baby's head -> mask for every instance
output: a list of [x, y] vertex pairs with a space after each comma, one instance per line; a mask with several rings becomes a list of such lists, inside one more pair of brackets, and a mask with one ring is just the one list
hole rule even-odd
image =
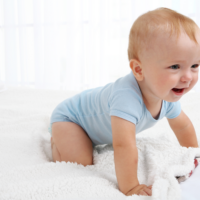
[[[139, 84], [141, 90], [146, 98], [151, 97], [155, 99], [163, 99], [167, 101], [172, 102], [179, 100], [181, 96], [190, 90], [196, 83], [198, 79], [198, 67], [200, 63], [200, 32], [199, 28], [193, 20], [172, 10], [165, 8], [160, 8], [141, 15], [134, 23], [131, 29], [129, 37], [128, 58], [129, 56], [130, 66]], [[175, 91], [176, 90], [173, 88], [184, 89]]]
[[154, 39], [160, 35], [164, 35], [169, 38], [175, 35], [177, 39], [180, 35], [181, 31], [185, 31], [185, 32], [189, 37], [192, 40], [197, 43], [197, 41], [195, 35], [196, 32], [198, 27], [194, 21], [189, 18], [170, 9], [166, 8], [160, 8], [155, 10], [146, 13], [137, 18], [137, 19], [132, 26], [131, 30], [130, 31], [129, 40], [128, 55], [129, 61], [132, 59], [139, 59], [139, 54], [140, 54], [145, 50], [151, 49], [151, 45], [153, 45], [153, 43]]

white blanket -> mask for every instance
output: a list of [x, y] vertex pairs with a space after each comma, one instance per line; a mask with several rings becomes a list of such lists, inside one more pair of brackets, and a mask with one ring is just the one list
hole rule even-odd
[[[181, 190], [175, 176], [180, 176], [189, 173], [193, 167], [193, 161], [195, 156], [200, 156], [200, 148], [188, 148], [180, 147], [177, 140], [169, 126], [166, 119], [163, 119], [152, 128], [145, 131], [137, 135], [137, 145], [139, 154], [138, 173], [139, 182], [148, 185], [153, 184], [153, 193], [152, 197], [137, 196], [137, 195], [128, 197], [121, 193], [118, 188], [114, 165], [114, 159], [112, 146], [97, 146], [94, 150], [94, 165], [85, 167], [76, 163], [56, 162], [52, 162], [50, 143], [50, 135], [48, 132], [48, 128], [51, 112], [59, 102], [77, 93], [71, 92], [51, 90], [33, 90], [35, 89], [9, 87], [6, 91], [0, 93], [0, 176], [0, 200], [11, 200], [47, 199], [50, 200], [83, 199], [136, 200], [152, 199], [155, 200], [177, 200], [181, 199]], [[189, 93], [183, 97], [181, 101], [183, 110], [190, 118], [194, 125], [199, 139], [200, 133], [199, 113], [200, 109], [199, 101], [200, 97], [200, 93]]]

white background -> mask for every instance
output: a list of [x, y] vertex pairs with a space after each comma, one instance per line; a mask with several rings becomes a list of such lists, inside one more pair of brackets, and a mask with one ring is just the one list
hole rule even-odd
[[[102, 86], [123, 76], [130, 72], [127, 52], [129, 31], [134, 21], [137, 17], [145, 12], [161, 7], [167, 7], [175, 10], [193, 19], [200, 26], [200, 1], [196, 0], [0, 0], [0, 80], [7, 85], [22, 86], [29, 86], [33, 88], [58, 89], [65, 90], [82, 90]], [[200, 91], [199, 82], [194, 89]]]

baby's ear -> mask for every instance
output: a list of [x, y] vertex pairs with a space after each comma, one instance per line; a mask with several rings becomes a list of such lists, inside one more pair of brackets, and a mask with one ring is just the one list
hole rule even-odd
[[138, 81], [142, 81], [143, 79], [143, 72], [142, 67], [140, 61], [139, 61], [135, 59], [131, 59], [129, 63], [130, 65], [130, 67], [134, 75], [137, 80]]

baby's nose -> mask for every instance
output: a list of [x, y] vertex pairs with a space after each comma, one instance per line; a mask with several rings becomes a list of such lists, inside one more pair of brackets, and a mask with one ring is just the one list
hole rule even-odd
[[191, 81], [193, 77], [192, 76], [192, 72], [188, 70], [189, 71], [184, 72], [183, 76], [181, 77], [181, 81], [186, 82], [191, 82]]

